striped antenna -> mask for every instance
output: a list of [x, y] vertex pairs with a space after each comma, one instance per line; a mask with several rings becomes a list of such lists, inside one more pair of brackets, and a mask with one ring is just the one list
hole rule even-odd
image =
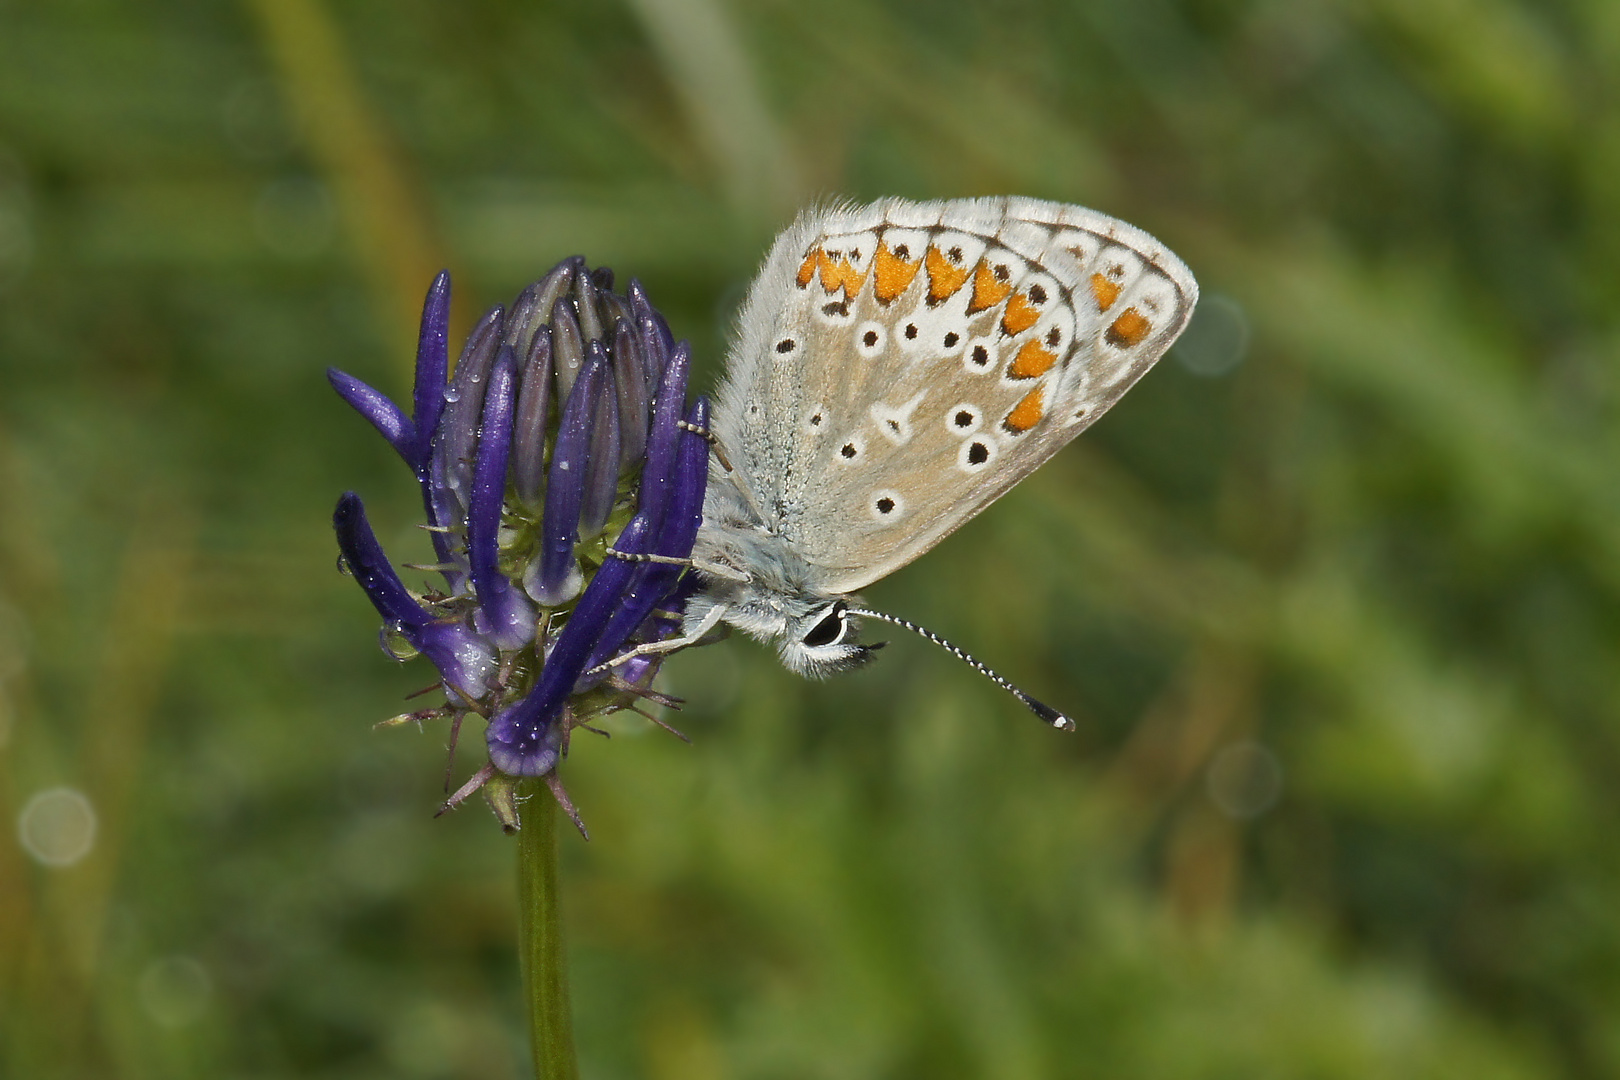
[[907, 620], [872, 610], [850, 608], [847, 613], [853, 617], [874, 619], [904, 628], [938, 645], [1016, 698], [1040, 719], [1056, 729], [1069, 732], [1077, 730], [1073, 719], [1034, 698], [962, 649], [925, 628]]

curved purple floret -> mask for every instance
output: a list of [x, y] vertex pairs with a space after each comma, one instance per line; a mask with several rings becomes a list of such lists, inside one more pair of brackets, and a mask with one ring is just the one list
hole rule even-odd
[[327, 377], [336, 392], [371, 424], [409, 465], [413, 465], [418, 440], [416, 426], [391, 399], [362, 381], [336, 368], [328, 368]]
[[[585, 666], [585, 662], [639, 564], [611, 557], [594, 575], [547, 658], [536, 685], [525, 698], [494, 716], [486, 733], [491, 760], [501, 771], [512, 775], [541, 776], [555, 766], [557, 750], [548, 735]], [[635, 554], [646, 553], [653, 539], [652, 524], [645, 514], [635, 515], [616, 541], [619, 550]]]
[[440, 619], [421, 605], [404, 586], [374, 536], [359, 496], [350, 491], [341, 497], [334, 512], [334, 528], [344, 561], [386, 623], [435, 664], [449, 687], [474, 699], [486, 692], [496, 668], [494, 652], [483, 639], [458, 621]]

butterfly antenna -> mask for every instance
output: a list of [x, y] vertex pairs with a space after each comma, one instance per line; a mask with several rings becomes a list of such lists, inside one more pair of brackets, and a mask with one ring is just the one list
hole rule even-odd
[[847, 613], [853, 617], [874, 619], [907, 629], [941, 647], [1011, 694], [1044, 722], [1057, 729], [1069, 732], [1076, 730], [1076, 724], [1073, 719], [1034, 698], [964, 650], [916, 623], [880, 612], [870, 610], [850, 608]]

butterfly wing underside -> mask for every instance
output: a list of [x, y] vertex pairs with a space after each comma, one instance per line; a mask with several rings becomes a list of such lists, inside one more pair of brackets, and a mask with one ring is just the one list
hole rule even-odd
[[1180, 260], [1142, 231], [1086, 208], [1015, 198], [921, 203], [897, 200], [809, 214], [780, 236], [748, 300], [714, 423], [717, 434], [770, 528], [810, 564], [826, 594], [852, 593], [915, 559], [1036, 468], [1104, 412], [1162, 355], [1186, 324], [1197, 298], [1197, 284]]

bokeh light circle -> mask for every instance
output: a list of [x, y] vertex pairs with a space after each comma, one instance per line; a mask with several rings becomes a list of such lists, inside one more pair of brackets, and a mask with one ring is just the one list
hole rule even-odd
[[1207, 788], [1211, 799], [1224, 814], [1237, 820], [1249, 820], [1260, 816], [1273, 807], [1281, 794], [1283, 781], [1282, 767], [1274, 753], [1262, 744], [1248, 739], [1224, 746], [1211, 760], [1206, 776]]
[[137, 993], [142, 1006], [153, 1021], [162, 1027], [177, 1028], [189, 1025], [199, 1019], [206, 1010], [212, 991], [212, 981], [205, 967], [190, 956], [174, 955], [155, 960], [144, 969], [137, 982]]
[[18, 816], [17, 826], [19, 841], [26, 852], [43, 865], [58, 868], [71, 866], [82, 860], [93, 848], [97, 827], [96, 813], [88, 798], [73, 788], [57, 787], [38, 792], [25, 804]]

